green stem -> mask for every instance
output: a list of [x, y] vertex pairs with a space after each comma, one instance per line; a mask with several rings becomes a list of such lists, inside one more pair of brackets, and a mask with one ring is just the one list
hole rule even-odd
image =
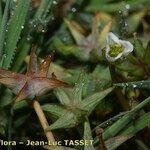
[[[114, 89], [114, 90], [117, 97], [118, 102], [121, 104], [122, 108], [126, 111], [130, 109], [130, 104], [129, 106], [128, 99], [127, 101], [122, 93], [121, 89], [117, 87]], [[118, 82], [118, 78], [116, 73], [115, 70], [115, 66], [111, 65], [109, 65], [110, 72], [112, 79], [113, 83], [117, 83]]]

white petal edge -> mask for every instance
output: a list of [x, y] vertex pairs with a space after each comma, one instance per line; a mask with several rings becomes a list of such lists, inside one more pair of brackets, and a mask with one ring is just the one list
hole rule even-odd
[[124, 48], [123, 55], [126, 56], [133, 51], [133, 45], [128, 41], [120, 40], [120, 44], [124, 46]]
[[118, 37], [114, 34], [111, 32], [110, 31], [107, 35], [106, 40], [108, 45], [109, 44], [110, 45], [115, 43], [119, 44], [119, 40], [120, 41]]

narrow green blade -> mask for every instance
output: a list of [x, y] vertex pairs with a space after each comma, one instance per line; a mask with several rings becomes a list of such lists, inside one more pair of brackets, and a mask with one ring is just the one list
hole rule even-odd
[[12, 60], [13, 59], [18, 40], [19, 40], [22, 29], [25, 22], [25, 21], [30, 4], [30, 0], [25, 0], [27, 1], [21, 0], [19, 0], [16, 7], [14, 11], [14, 13], [10, 18], [9, 23], [7, 31], [8, 29], [8, 31], [6, 35], [6, 41], [5, 39], [6, 44], [4, 49], [5, 51], [6, 56], [3, 63], [3, 67], [5, 68], [9, 68]]

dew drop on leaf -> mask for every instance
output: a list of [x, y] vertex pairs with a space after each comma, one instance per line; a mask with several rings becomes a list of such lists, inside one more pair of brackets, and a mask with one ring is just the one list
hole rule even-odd
[[130, 9], [130, 5], [128, 4], [126, 4], [125, 7], [128, 11]]
[[53, 4], [56, 5], [58, 3], [55, 1], [53, 1]]
[[5, 54], [3, 54], [3, 57], [6, 58], [8, 56]]
[[71, 8], [72, 12], [76, 12], [76, 8], [72, 8], [72, 10]]
[[19, 0], [14, 0], [12, 1], [16, 3], [18, 1]]
[[56, 18], [53, 16], [52, 15], [51, 20], [54, 20]]
[[24, 26], [21, 26], [22, 29], [24, 29]]

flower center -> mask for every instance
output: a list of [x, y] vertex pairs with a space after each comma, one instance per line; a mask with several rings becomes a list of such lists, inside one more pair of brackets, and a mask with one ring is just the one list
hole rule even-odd
[[118, 55], [119, 54], [123, 52], [124, 48], [122, 45], [116, 44], [112, 44], [114, 45], [110, 45], [110, 49], [109, 54], [111, 57], [117, 57]]

